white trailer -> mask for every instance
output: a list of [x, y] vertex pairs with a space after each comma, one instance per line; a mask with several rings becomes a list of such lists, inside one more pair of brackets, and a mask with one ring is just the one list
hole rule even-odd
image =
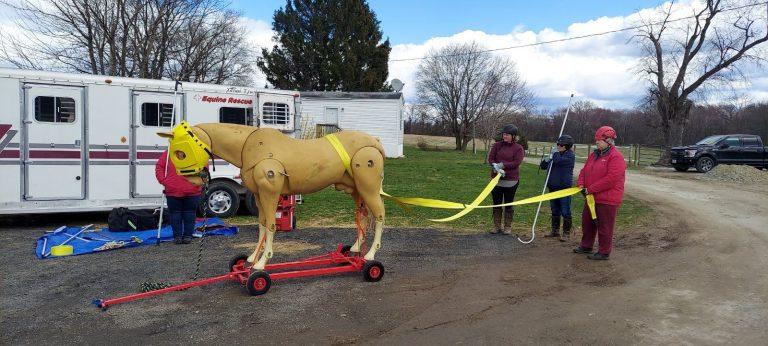
[[[167, 141], [155, 133], [171, 129], [174, 101], [178, 106], [178, 117], [191, 123], [221, 122], [245, 124], [279, 129], [287, 133], [294, 133], [300, 101], [299, 92], [191, 83], [184, 83], [174, 99], [174, 81], [167, 81], [9, 69], [0, 69], [0, 175], [3, 179], [0, 191], [0, 215], [9, 214], [106, 210], [120, 206], [132, 208], [154, 208], [162, 203], [162, 186], [156, 182], [154, 169], [157, 158], [166, 149]], [[238, 179], [239, 170], [222, 160], [216, 160], [208, 203], [210, 209], [219, 215], [226, 216], [235, 213], [244, 190]]]
[[398, 92], [301, 92], [301, 113], [303, 124], [311, 126], [334, 126], [344, 130], [356, 130], [363, 131], [379, 138], [384, 146], [386, 157], [403, 157], [403, 122], [404, 102], [402, 93]]

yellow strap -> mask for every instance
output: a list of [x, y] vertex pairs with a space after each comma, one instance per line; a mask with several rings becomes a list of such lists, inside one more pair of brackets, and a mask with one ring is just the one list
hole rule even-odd
[[486, 198], [491, 191], [496, 185], [501, 177], [501, 175], [496, 175], [489, 183], [485, 188], [470, 205], [465, 208], [465, 209], [454, 215], [446, 218], [440, 219], [430, 219], [430, 221], [439, 222], [445, 222], [454, 220], [460, 218], [474, 209]]
[[353, 173], [351, 167], [351, 159], [349, 155], [343, 145], [335, 135], [336, 134], [329, 134], [324, 136], [330, 143], [334, 149], [335, 149], [343, 163], [348, 174], [353, 178]]
[[592, 220], [596, 220], [597, 218], [595, 207], [595, 200], [593, 195], [591, 194], [587, 194], [586, 197], [586, 202], [590, 211], [591, 216]]
[[[577, 187], [561, 190], [513, 202], [497, 205], [492, 205], [478, 206], [485, 199], [501, 178], [501, 175], [496, 175], [486, 186], [471, 204], [467, 205], [462, 203], [433, 199], [414, 197], [395, 197], [388, 194], [381, 190], [381, 195], [403, 204], [440, 209], [463, 209], [459, 212], [449, 217], [441, 219], [430, 219], [431, 221], [440, 222], [445, 222], [455, 220], [467, 214], [477, 208], [487, 208], [520, 205], [541, 202], [570, 196], [580, 192], [581, 188]], [[334, 134], [329, 134], [324, 136], [336, 151], [343, 163], [348, 174], [353, 178], [353, 173], [351, 169], [351, 159], [343, 145]], [[593, 220], [596, 219], [595, 203], [593, 195], [586, 195], [586, 201]]]

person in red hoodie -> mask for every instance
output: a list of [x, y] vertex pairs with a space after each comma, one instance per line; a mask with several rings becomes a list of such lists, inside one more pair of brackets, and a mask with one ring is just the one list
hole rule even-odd
[[[502, 129], [502, 140], [494, 143], [490, 150], [488, 157], [488, 162], [492, 167], [491, 177], [495, 177], [496, 174], [501, 174], [502, 177], [492, 191], [492, 199], [494, 204], [510, 203], [514, 201], [515, 194], [519, 184], [519, 166], [523, 161], [525, 154], [523, 147], [516, 140], [518, 130], [516, 126], [512, 124], [507, 124]], [[501, 227], [502, 221], [502, 207], [492, 208], [494, 228], [489, 232], [492, 234], [500, 233], [506, 235], [512, 234], [511, 228], [514, 212], [513, 206], [506, 206], [504, 209], [504, 228]]]
[[[583, 233], [580, 245], [574, 249], [574, 253], [589, 254], [587, 258], [593, 260], [608, 260], [612, 249], [612, 243], [616, 216], [622, 201], [624, 189], [626, 164], [623, 156], [615, 146], [616, 133], [614, 129], [608, 126], [602, 126], [596, 131], [595, 138], [597, 149], [590, 154], [578, 177], [578, 186], [583, 188], [585, 193], [594, 195], [597, 219], [593, 221], [586, 203], [582, 213], [582, 227]], [[599, 246], [598, 252], [592, 253], [596, 233]]]
[[161, 154], [158, 160], [155, 167], [156, 180], [163, 185], [168, 207], [170, 223], [173, 231], [174, 241], [177, 244], [188, 244], [192, 242], [192, 237], [194, 229], [196, 214], [201, 197], [202, 187], [194, 185], [182, 176], [178, 175], [172, 161], [167, 159], [168, 152], [166, 151]]

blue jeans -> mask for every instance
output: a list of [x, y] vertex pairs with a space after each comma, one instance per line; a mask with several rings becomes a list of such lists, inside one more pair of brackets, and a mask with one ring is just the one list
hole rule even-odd
[[192, 237], [194, 230], [196, 214], [200, 200], [200, 195], [195, 196], [179, 197], [168, 196], [167, 200], [170, 222], [173, 232], [173, 238]]
[[[567, 218], [571, 218], [571, 197], [564, 197], [559, 199], [549, 200], [552, 215], [557, 217], [561, 216]], [[552, 192], [559, 191], [565, 188], [556, 188], [550, 187], [548, 191]]]

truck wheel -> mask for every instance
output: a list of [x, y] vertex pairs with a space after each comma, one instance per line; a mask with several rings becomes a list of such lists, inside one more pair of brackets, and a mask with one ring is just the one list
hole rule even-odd
[[705, 173], [709, 171], [714, 168], [715, 165], [715, 161], [711, 158], [706, 156], [702, 156], [704, 157], [699, 158], [696, 163], [696, 170], [701, 173]]
[[230, 217], [236, 214], [240, 204], [240, 198], [237, 192], [229, 183], [223, 182], [214, 182], [209, 185], [205, 204], [207, 215], [213, 217], [218, 217], [223, 218]]
[[248, 213], [253, 216], [258, 216], [259, 212], [257, 204], [255, 199], [255, 195], [250, 191], [247, 191], [245, 197], [245, 203]]
[[687, 171], [690, 167], [688, 166], [673, 166], [675, 170], [679, 172], [683, 172]]

